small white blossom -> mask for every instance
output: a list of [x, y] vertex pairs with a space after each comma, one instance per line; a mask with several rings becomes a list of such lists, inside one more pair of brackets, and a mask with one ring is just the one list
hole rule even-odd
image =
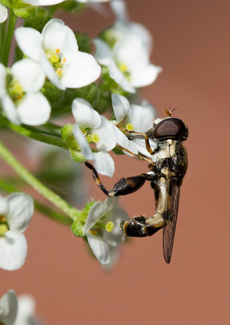
[[34, 6], [49, 6], [53, 5], [58, 4], [65, 1], [66, 0], [23, 0], [25, 1], [21, 1], [29, 4], [30, 4]]
[[[124, 235], [120, 228], [120, 224], [122, 220], [129, 218], [126, 212], [118, 206], [118, 197], [108, 197], [104, 203], [99, 201], [94, 204], [90, 209], [84, 229], [84, 232], [87, 236], [88, 242], [93, 252], [100, 263], [104, 265], [105, 264], [109, 268], [113, 266], [117, 259], [120, 245], [125, 239]], [[110, 223], [114, 225], [112, 231], [108, 231], [105, 227], [100, 234], [93, 230], [89, 230], [100, 220], [106, 225]]]
[[45, 96], [38, 91], [42, 88], [45, 79], [45, 75], [39, 64], [27, 58], [13, 64], [12, 69], [7, 69], [0, 63], [0, 100], [4, 111], [8, 119], [13, 123], [18, 125], [22, 123], [29, 125], [41, 125], [48, 121], [50, 116], [51, 108], [49, 103]]
[[23, 53], [33, 60], [40, 63], [48, 79], [58, 88], [64, 90], [67, 88], [81, 88], [95, 81], [100, 75], [101, 71], [100, 67], [92, 55], [78, 51], [78, 45], [74, 33], [69, 27], [65, 25], [63, 21], [59, 19], [51, 19], [44, 27], [42, 33], [40, 33], [33, 28], [19, 27], [15, 32], [15, 36], [19, 46]]
[[10, 290], [5, 294], [4, 294], [0, 300], [0, 324], [9, 325], [41, 325], [41, 322], [34, 316], [35, 312], [35, 302], [32, 296], [24, 294], [17, 297], [17, 296], [14, 290]]
[[[125, 128], [129, 131], [134, 131], [144, 133], [150, 130], [153, 126], [153, 122], [155, 117], [155, 113], [154, 108], [145, 101], [143, 101], [141, 105], [130, 105], [130, 104], [126, 97], [122, 96], [118, 94], [112, 94], [112, 102], [114, 113], [116, 118], [116, 122], [118, 125], [121, 121], [123, 123]], [[147, 151], [144, 139], [135, 139], [129, 140], [126, 135], [115, 126], [114, 126], [118, 144], [135, 154], [139, 152], [147, 156], [151, 155]], [[156, 145], [154, 141], [151, 138], [150, 141], [151, 147], [155, 147]], [[126, 151], [123, 152], [127, 153]]]
[[6, 22], [6, 20], [8, 16], [8, 11], [6, 7], [0, 4], [0, 23], [3, 23], [5, 20]]
[[0, 298], [0, 324], [11, 325], [13, 325], [15, 321], [17, 313], [18, 307], [18, 300], [15, 292], [13, 291], [15, 290], [10, 290]]
[[[78, 143], [85, 158], [89, 160], [93, 160], [95, 167], [100, 174], [107, 175], [112, 177], [115, 168], [113, 160], [107, 152], [113, 149], [116, 145], [116, 136], [115, 136], [112, 124], [103, 116], [99, 115], [86, 100], [79, 98], [75, 98], [72, 104], [72, 112], [76, 122], [73, 129], [73, 133], [75, 138]], [[99, 151], [98, 153], [93, 153], [90, 147], [89, 142], [94, 143]]]
[[25, 237], [23, 234], [27, 227], [33, 214], [34, 207], [33, 206], [33, 200], [30, 195], [22, 193], [13, 193], [5, 198], [0, 195], [0, 268], [7, 270], [15, 270], [21, 267], [24, 263], [26, 257], [27, 251], [27, 245]]
[[131, 32], [127, 32], [115, 42], [115, 44], [111, 49], [107, 43], [100, 39], [95, 39], [94, 42], [96, 49], [95, 57], [101, 65], [107, 66], [111, 78], [115, 80], [123, 89], [131, 93], [135, 93], [135, 88], [137, 88], [149, 85], [154, 82], [159, 72], [163, 69], [150, 63], [149, 58], [149, 53], [147, 49], [144, 45], [140, 37]]

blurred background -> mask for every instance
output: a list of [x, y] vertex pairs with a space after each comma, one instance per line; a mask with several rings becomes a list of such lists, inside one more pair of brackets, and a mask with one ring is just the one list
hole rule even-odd
[[[161, 231], [152, 237], [132, 239], [127, 245], [123, 245], [120, 262], [110, 273], [104, 273], [97, 261], [89, 257], [83, 240], [73, 236], [69, 229], [53, 222], [38, 214], [34, 215], [28, 228], [25, 233], [28, 244], [28, 254], [25, 264], [20, 270], [9, 272], [1, 270], [1, 287], [0, 296], [12, 287], [18, 294], [29, 293], [35, 297], [37, 305], [37, 314], [48, 324], [95, 324], [133, 324], [179, 325], [184, 324], [230, 324], [229, 296], [230, 292], [230, 257], [229, 172], [230, 148], [229, 144], [230, 128], [230, 59], [230, 6], [229, 1], [202, 0], [181, 1], [127, 0], [130, 19], [147, 27], [153, 36], [154, 43], [151, 61], [155, 64], [163, 67], [163, 71], [152, 85], [144, 89], [144, 96], [158, 107], [158, 117], [164, 117], [163, 110], [171, 104], [172, 108], [178, 107], [173, 116], [185, 120], [189, 127], [190, 137], [185, 144], [188, 150], [189, 166], [181, 190], [177, 228], [171, 263], [167, 265], [163, 260]], [[58, 14], [72, 29], [87, 33], [94, 37], [115, 20], [112, 12], [107, 19], [89, 8], [83, 13], [70, 19], [68, 15]], [[154, 194], [147, 182], [142, 189], [135, 193], [119, 200], [130, 217], [141, 214], [151, 217], [154, 213]], [[101, 177], [107, 188], [111, 188], [118, 179], [148, 171], [146, 163], [127, 157], [113, 155], [116, 165], [116, 171], [113, 179]], [[104, 201], [105, 197], [93, 181], [90, 171], [83, 167], [80, 172], [85, 173], [89, 195], [77, 200], [77, 204], [90, 197]], [[28, 153], [28, 146], [20, 150], [15, 148], [14, 152], [21, 162], [27, 162], [31, 169], [35, 169], [38, 163], [33, 155]], [[15, 144], [21, 141], [18, 136], [11, 136], [8, 141]], [[1, 161], [1, 170], [6, 172], [10, 169]]]

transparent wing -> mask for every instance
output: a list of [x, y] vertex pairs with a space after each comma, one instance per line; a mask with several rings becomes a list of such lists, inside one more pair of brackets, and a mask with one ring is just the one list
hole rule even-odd
[[179, 203], [180, 187], [176, 187], [178, 186], [172, 184], [171, 181], [167, 181], [169, 182], [167, 187], [169, 195], [171, 195], [171, 200], [167, 200], [167, 201], [171, 201], [169, 208], [167, 211], [165, 218], [165, 224], [163, 230], [163, 252], [166, 263], [170, 263], [172, 252], [175, 234], [176, 225], [177, 221], [178, 209]]

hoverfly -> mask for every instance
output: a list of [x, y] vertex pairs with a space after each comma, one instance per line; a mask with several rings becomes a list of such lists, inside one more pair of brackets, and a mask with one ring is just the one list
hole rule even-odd
[[[101, 182], [95, 168], [88, 162], [84, 164], [93, 171], [93, 177], [97, 184], [107, 196], [115, 196], [131, 194], [143, 186], [146, 180], [150, 181], [155, 194], [156, 214], [151, 217], [138, 216], [130, 219], [124, 220], [121, 224], [121, 229], [126, 236], [139, 237], [151, 236], [163, 227], [163, 252], [166, 263], [170, 263], [172, 252], [176, 226], [178, 211], [180, 189], [183, 178], [187, 170], [188, 163], [187, 156], [187, 152], [183, 142], [188, 139], [188, 127], [181, 119], [171, 117], [172, 112], [169, 108], [167, 115], [170, 116], [162, 119], [156, 119], [152, 129], [146, 133], [135, 132], [126, 130], [121, 128], [132, 139], [136, 137], [145, 139], [146, 148], [151, 155], [151, 159], [144, 158], [141, 154], [137, 155], [130, 153], [135, 157], [150, 162], [149, 167], [150, 171], [137, 176], [123, 178], [116, 183], [112, 190], [108, 191]], [[156, 143], [156, 148], [152, 149], [150, 145], [149, 139], [153, 139]], [[122, 150], [127, 151], [126, 149], [119, 146]]]

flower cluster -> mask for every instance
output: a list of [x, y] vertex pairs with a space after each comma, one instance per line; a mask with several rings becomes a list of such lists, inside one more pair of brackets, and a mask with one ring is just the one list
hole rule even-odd
[[[152, 47], [151, 35], [143, 26], [129, 20], [124, 0], [82, 0], [72, 1], [70, 6], [63, 0], [31, 0], [7, 1], [3, 0], [0, 5], [0, 21], [7, 30], [0, 42], [3, 46], [0, 55], [0, 126], [36, 140], [67, 150], [74, 162], [84, 163], [93, 170], [94, 177], [98, 185], [102, 186], [98, 174], [112, 177], [115, 170], [115, 164], [111, 154], [125, 154], [135, 157], [145, 157], [146, 161], [151, 161], [150, 155], [146, 147], [144, 133], [151, 132], [156, 113], [154, 107], [140, 95], [140, 88], [152, 84], [163, 69], [151, 63], [150, 58]], [[0, 141], [0, 156], [9, 161], [13, 159], [16, 172], [26, 181], [60, 209], [60, 213], [48, 207], [41, 209], [60, 221], [69, 225], [76, 236], [84, 237], [96, 257], [106, 270], [112, 269], [118, 259], [121, 243], [126, 240], [120, 229], [120, 222], [129, 216], [118, 204], [118, 198], [111, 197], [102, 202], [93, 202], [86, 204], [83, 210], [78, 210], [70, 205], [23, 169], [18, 167], [20, 163], [9, 154], [5, 155], [6, 150]], [[33, 200], [28, 194], [14, 193], [5, 198], [0, 195], [0, 267], [7, 270], [19, 269], [24, 263], [27, 251], [27, 245], [23, 233], [28, 225], [33, 213]], [[74, 31], [61, 20], [53, 17], [56, 10], [61, 9], [76, 13], [86, 7], [83, 3], [105, 3], [109, 3], [116, 19], [112, 26], [99, 33], [97, 38], [91, 40], [87, 35]], [[17, 43], [14, 62], [8, 67], [9, 53], [13, 31]], [[40, 173], [46, 181], [52, 179], [67, 179], [66, 175], [56, 175], [51, 163], [48, 173]], [[24, 26], [14, 29], [17, 17], [24, 18]], [[1, 316], [1, 301], [0, 304], [0, 323], [5, 321]], [[11, 291], [5, 300], [15, 295]], [[151, 148], [155, 146], [154, 140], [150, 140]], [[52, 9], [45, 7], [55, 5]]]

